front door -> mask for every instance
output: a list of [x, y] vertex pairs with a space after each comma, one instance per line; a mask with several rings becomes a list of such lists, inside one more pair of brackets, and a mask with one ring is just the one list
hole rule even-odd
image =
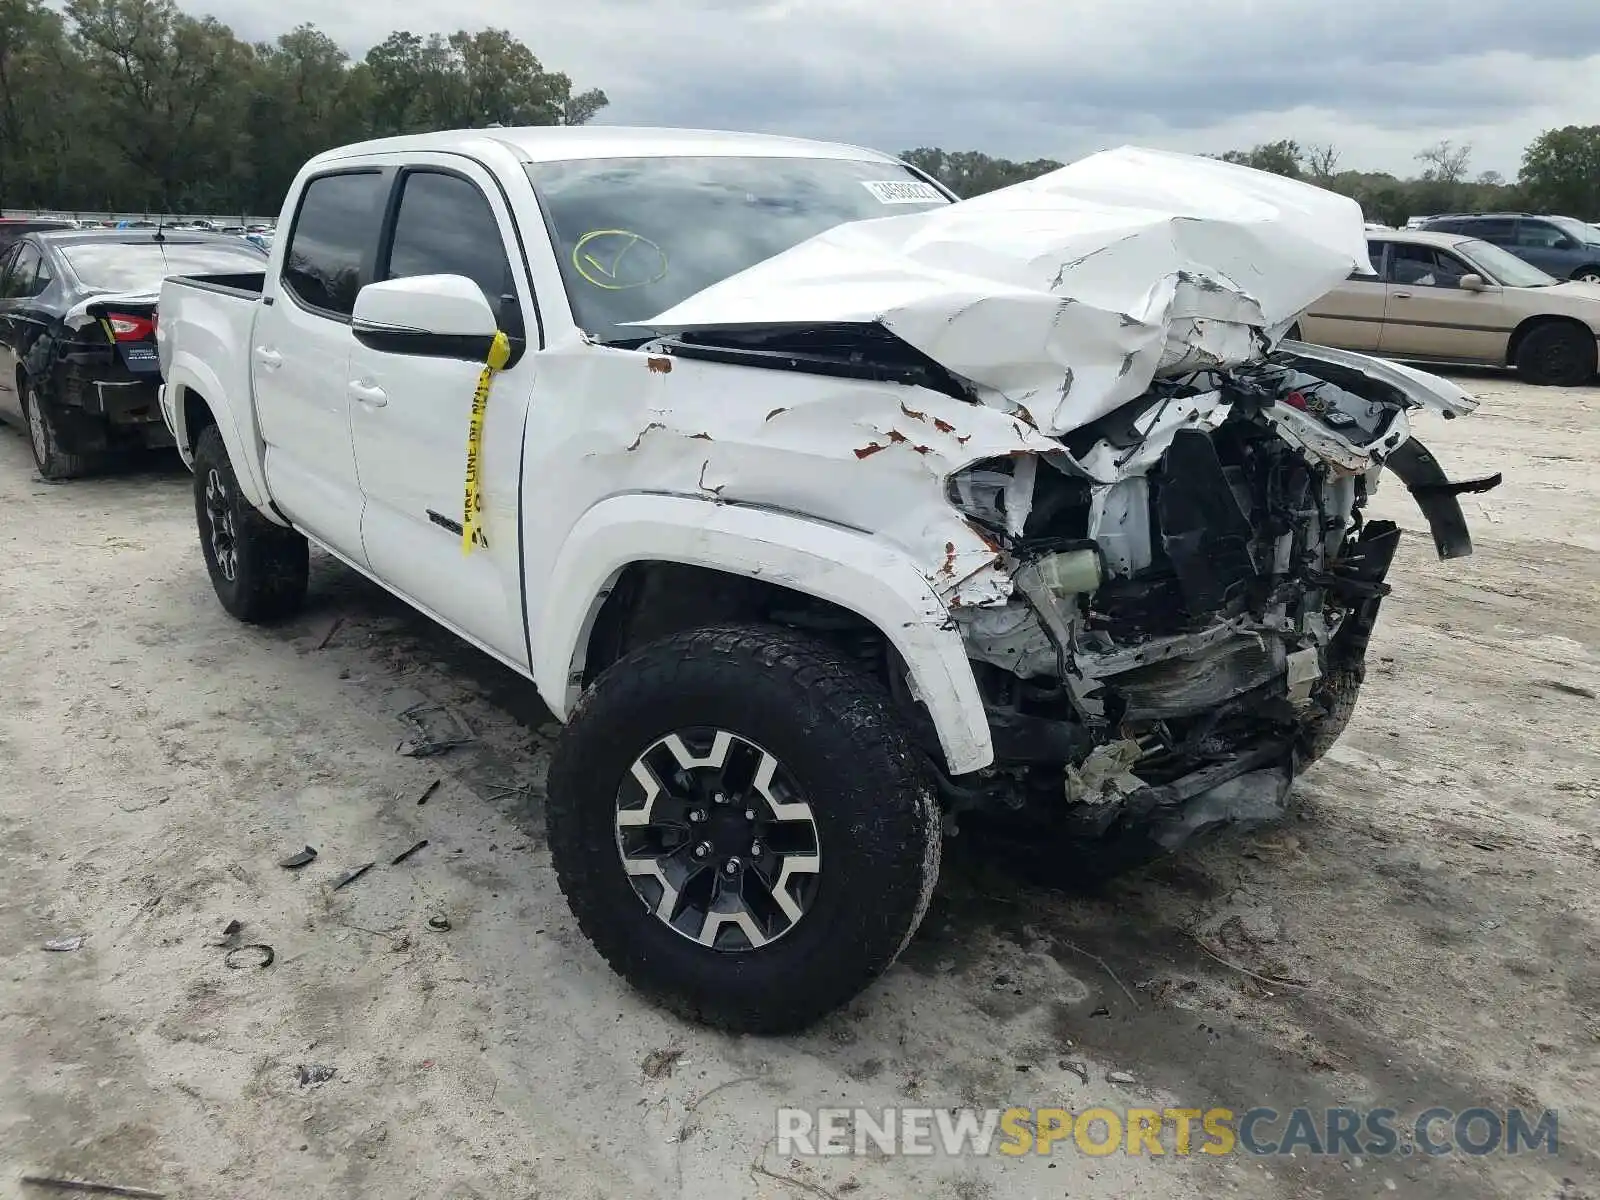
[[381, 580], [449, 625], [514, 663], [528, 665], [522, 609], [517, 490], [523, 429], [534, 366], [524, 330], [536, 327], [530, 281], [511, 264], [522, 261], [514, 240], [513, 219], [492, 179], [457, 156], [409, 156], [396, 182], [397, 195], [379, 253], [376, 280], [448, 273], [468, 277], [480, 286], [513, 344], [513, 358], [492, 383], [483, 437], [487, 547], [464, 552], [461, 533], [470, 413], [482, 362], [375, 350], [357, 342], [350, 356], [348, 380], [356, 464], [364, 496], [362, 535], [369, 566]]
[[16, 385], [17, 356], [12, 344], [15, 334], [13, 312], [17, 302], [11, 295], [12, 268], [18, 257], [20, 245], [14, 245], [0, 253], [0, 414], [20, 421], [22, 417]]
[[281, 274], [258, 311], [248, 356], [260, 430], [265, 446], [265, 473], [274, 502], [296, 525], [357, 565], [366, 565], [360, 534], [362, 498], [351, 439], [348, 391], [349, 357], [354, 344], [350, 322], [356, 294], [370, 277], [390, 176], [386, 170], [343, 170], [313, 178], [304, 189], [283, 256]]
[[1386, 301], [1386, 292], [1383, 274], [1385, 243], [1376, 240], [1368, 242], [1369, 254], [1375, 274], [1351, 274], [1348, 279], [1311, 305], [1300, 321], [1303, 340], [1316, 344], [1365, 352], [1377, 352], [1379, 345]]
[[1389, 247], [1387, 301], [1379, 348], [1384, 356], [1466, 363], [1503, 363], [1510, 332], [1500, 314], [1499, 287], [1485, 280], [1485, 291], [1469, 291], [1458, 286], [1463, 275], [1478, 272], [1463, 260], [1445, 250], [1428, 245], [1396, 242]]

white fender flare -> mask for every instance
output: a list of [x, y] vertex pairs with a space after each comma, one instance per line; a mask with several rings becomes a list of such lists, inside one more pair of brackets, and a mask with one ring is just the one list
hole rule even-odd
[[262, 468], [262, 448], [254, 429], [242, 430], [225, 384], [203, 360], [191, 353], [180, 352], [174, 357], [161, 390], [161, 402], [164, 415], [186, 464], [192, 468], [192, 437], [187, 427], [186, 394], [190, 389], [202, 397], [213, 415], [222, 437], [241, 492], [248, 501], [270, 519], [280, 524], [282, 520], [272, 508]]
[[536, 686], [557, 719], [565, 721], [579, 695], [588, 640], [602, 605], [627, 565], [645, 560], [692, 565], [767, 581], [837, 604], [871, 622], [892, 644], [907, 664], [914, 693], [925, 704], [938, 734], [949, 772], [960, 775], [992, 764], [993, 746], [985, 709], [961, 638], [928, 578], [904, 552], [866, 533], [775, 510], [658, 494], [629, 494], [602, 501], [586, 512], [567, 536], [545, 584], [543, 610], [531, 615], [530, 639]]

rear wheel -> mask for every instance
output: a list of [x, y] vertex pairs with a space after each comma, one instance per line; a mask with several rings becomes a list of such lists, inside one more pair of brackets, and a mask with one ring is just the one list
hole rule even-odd
[[19, 397], [27, 422], [30, 445], [40, 476], [46, 480], [57, 481], [80, 477], [91, 472], [96, 467], [96, 459], [89, 455], [68, 453], [62, 447], [60, 421], [53, 404], [41, 396], [31, 380], [25, 377], [19, 381]]
[[242, 495], [220, 434], [215, 425], [203, 429], [194, 450], [194, 496], [202, 552], [215, 591], [225, 610], [243, 622], [261, 623], [289, 616], [301, 607], [308, 587], [309, 551], [305, 538], [293, 530], [268, 521]]
[[893, 962], [923, 918], [938, 872], [942, 826], [925, 767], [882, 688], [829, 647], [789, 630], [756, 626], [729, 626], [678, 633], [625, 656], [603, 673], [573, 711], [552, 759], [546, 800], [549, 841], [557, 879], [582, 930], [617, 973], [653, 1000], [691, 1019], [740, 1032], [777, 1033], [800, 1029], [850, 1000]]
[[1552, 322], [1532, 328], [1523, 338], [1518, 347], [1516, 361], [1518, 372], [1531, 383], [1552, 386], [1581, 386], [1590, 382], [1596, 372], [1596, 343], [1593, 335], [1577, 326], [1559, 322]]

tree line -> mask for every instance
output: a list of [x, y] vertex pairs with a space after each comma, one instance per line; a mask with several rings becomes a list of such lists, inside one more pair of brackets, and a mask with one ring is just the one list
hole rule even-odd
[[[423, 35], [396, 30], [357, 61], [315, 26], [302, 25], [269, 42], [247, 44], [217, 19], [186, 14], [174, 0], [68, 0], [61, 12], [39, 0], [0, 0], [0, 206], [133, 211], [275, 213], [299, 165], [320, 150], [367, 138], [442, 128], [585, 124], [608, 103], [600, 89], [577, 91], [569, 75], [546, 68], [528, 47], [503, 29]], [[1531, 209], [1600, 220], [1600, 126], [1571, 126], [1544, 132], [1526, 148], [1517, 180], [1470, 171], [1471, 147], [1444, 141], [1419, 152], [1413, 178], [1343, 168], [1337, 148], [1281, 140], [1217, 156], [1321, 185], [1358, 199], [1368, 219], [1397, 225], [1413, 214], [1491, 209]], [[1018, 162], [982, 153], [923, 147], [902, 156], [968, 197], [1042, 174], [1062, 164], [1046, 159]]]
[[59, 13], [38, 0], [0, 0], [0, 204], [13, 208], [276, 213], [297, 169], [317, 151], [367, 138], [442, 128], [583, 124], [608, 103], [602, 90], [576, 91], [568, 75], [547, 69], [528, 47], [503, 29], [424, 35], [397, 30], [357, 61], [315, 27], [304, 24], [268, 43], [247, 44], [217, 19], [186, 14], [173, 0], [70, 0]]
[[[1564, 127], [1543, 132], [1525, 148], [1518, 178], [1510, 182], [1494, 171], [1471, 173], [1471, 145], [1445, 140], [1417, 152], [1418, 173], [1412, 177], [1342, 168], [1340, 151], [1333, 145], [1304, 145], [1290, 138], [1213, 156], [1311, 183], [1357, 199], [1367, 219], [1389, 225], [1401, 225], [1408, 217], [1448, 212], [1497, 211], [1534, 211], [1600, 221], [1600, 125]], [[1048, 158], [1021, 163], [972, 152], [948, 152], [935, 147], [906, 151], [903, 157], [941, 180], [960, 195], [971, 196], [1046, 173], [1063, 165]]]

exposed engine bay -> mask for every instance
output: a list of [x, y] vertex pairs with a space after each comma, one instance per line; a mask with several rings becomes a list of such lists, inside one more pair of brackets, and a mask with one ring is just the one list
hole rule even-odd
[[958, 608], [952, 613], [977, 664], [996, 736], [997, 763], [967, 802], [1021, 808], [1036, 800], [1065, 811], [1070, 828], [1100, 834], [1116, 822], [1142, 817], [1157, 841], [1176, 845], [1205, 825], [1277, 816], [1294, 775], [1321, 752], [1327, 724], [1346, 720], [1401, 531], [1390, 521], [1365, 521], [1362, 511], [1386, 464], [1424, 501], [1443, 557], [1471, 552], [1455, 493], [1494, 487], [1500, 478], [1449, 485], [1409, 430], [1405, 395], [1369, 377], [1283, 351], [1258, 365], [1159, 381], [1147, 395], [1062, 439], [1070, 456], [1020, 456], [977, 464], [951, 478], [951, 501], [993, 536], [1012, 565], [1017, 594], [1003, 606]]

